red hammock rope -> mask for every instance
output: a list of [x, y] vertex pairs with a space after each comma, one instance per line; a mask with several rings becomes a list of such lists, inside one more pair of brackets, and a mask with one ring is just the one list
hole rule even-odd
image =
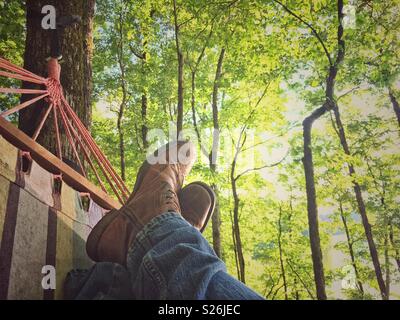
[[30, 106], [43, 98], [48, 104], [47, 109], [43, 115], [32, 137], [33, 141], [37, 139], [50, 113], [53, 112], [54, 120], [53, 128], [55, 133], [57, 150], [56, 148], [57, 157], [62, 160], [62, 141], [60, 131], [60, 124], [64, 129], [66, 140], [73, 151], [73, 155], [82, 171], [82, 175], [87, 178], [88, 175], [83, 165], [78, 151], [82, 151], [82, 157], [86, 160], [95, 176], [98, 183], [103, 191], [107, 192], [106, 186], [96, 168], [96, 164], [101, 171], [105, 179], [122, 205], [129, 198], [129, 191], [124, 182], [113, 168], [110, 162], [98, 146], [85, 126], [68, 103], [63, 94], [63, 90], [60, 81], [60, 76], [61, 68], [57, 59], [52, 58], [47, 62], [48, 78], [41, 77], [13, 64], [10, 62], [0, 57], [0, 76], [42, 85], [46, 88], [45, 90], [33, 89], [0, 88], [0, 93], [11, 94], [23, 94], [38, 95], [29, 100], [1, 113], [0, 116], [6, 117]]

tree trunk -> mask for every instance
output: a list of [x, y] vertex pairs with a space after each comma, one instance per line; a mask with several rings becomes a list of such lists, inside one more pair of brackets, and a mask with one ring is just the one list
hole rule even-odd
[[126, 176], [125, 171], [126, 171], [125, 156], [125, 147], [124, 134], [122, 126], [122, 121], [125, 107], [125, 103], [123, 100], [120, 105], [120, 108], [118, 114], [117, 125], [119, 140], [119, 145], [120, 163], [121, 177], [124, 182], [126, 180]]
[[118, 64], [120, 69], [120, 78], [122, 94], [122, 98], [119, 109], [118, 113], [117, 126], [119, 138], [120, 163], [121, 175], [122, 180], [126, 181], [126, 177], [125, 170], [126, 172], [125, 155], [125, 150], [124, 131], [122, 125], [122, 123], [126, 106], [127, 96], [126, 80], [125, 75], [124, 52], [123, 26], [124, 21], [125, 20], [121, 12], [120, 19], [118, 25], [118, 31], [119, 35], [117, 53]]
[[214, 183], [212, 183], [211, 186], [214, 192], [217, 196], [216, 198], [216, 202], [214, 212], [212, 216], [212, 230], [213, 248], [216, 254], [219, 258], [223, 259], [222, 253], [221, 234], [220, 227], [221, 229], [220, 208], [218, 199], [218, 195], [219, 191], [217, 185]]
[[278, 228], [278, 242], [279, 256], [281, 273], [282, 275], [284, 288], [285, 300], [288, 300], [288, 294], [287, 289], [288, 291], [287, 285], [286, 276], [283, 259], [283, 252], [281, 239], [282, 235], [282, 227], [281, 223], [282, 215], [282, 209], [280, 205], [279, 209]]
[[386, 296], [388, 300], [390, 296], [390, 284], [391, 280], [390, 271], [390, 266], [389, 247], [389, 239], [388, 232], [385, 232], [384, 247], [385, 267], [385, 276]]
[[[288, 222], [288, 226], [289, 242], [292, 242], [293, 240], [293, 232], [291, 222], [292, 224], [293, 210], [293, 205], [292, 188], [290, 188], [290, 194], [291, 192], [289, 203], [289, 209]], [[293, 284], [294, 298], [295, 300], [299, 300], [299, 293], [297, 283], [297, 279], [295, 276], [293, 279]]]
[[[236, 197], [234, 207], [233, 214], [233, 218], [235, 233], [236, 245], [236, 249], [238, 258], [239, 266], [240, 276], [239, 280], [243, 282], [244, 283], [246, 283], [246, 265], [244, 261], [242, 239], [240, 234], [239, 213], [239, 199], [240, 198]], [[236, 195], [237, 197], [237, 192]]]
[[[27, 19], [26, 23], [27, 31], [24, 60], [24, 68], [39, 75], [47, 76], [47, 67], [46, 58], [50, 56], [50, 39], [51, 31], [42, 29], [41, 24], [43, 16], [40, 11], [44, 5], [54, 5], [57, 11], [57, 17], [68, 15], [78, 15], [83, 19], [80, 24], [65, 29], [61, 45], [63, 56], [61, 80], [66, 98], [86, 127], [90, 129], [91, 116], [92, 73], [93, 27], [93, 21], [95, 0], [89, 0], [85, 1], [77, 0], [64, 1], [60, 0], [26, 0]], [[44, 111], [44, 102], [39, 102], [20, 112], [19, 121], [19, 128], [27, 134], [32, 137]], [[52, 114], [50, 116], [38, 138], [38, 142], [55, 154], [56, 152]], [[64, 146], [63, 155], [67, 160], [74, 161], [72, 150], [67, 145], [63, 130], [61, 130], [61, 138]], [[24, 88], [38, 88], [27, 83], [23, 83]], [[26, 101], [30, 96], [22, 96], [21, 100]]]
[[239, 207], [240, 201], [239, 197], [237, 193], [237, 189], [235, 177], [236, 157], [233, 161], [230, 174], [232, 193], [234, 201], [233, 216], [233, 221], [234, 237], [236, 248], [235, 253], [236, 251], [239, 273], [239, 280], [245, 283], [245, 263], [244, 259], [242, 242], [241, 237], [240, 231], [239, 216]]
[[294, 296], [295, 300], [299, 300], [300, 299], [299, 292], [297, 288], [297, 280], [295, 277], [293, 280], [294, 294]]
[[177, 9], [176, 0], [173, 0], [173, 13], [174, 17], [175, 35], [176, 48], [178, 65], [178, 92], [177, 115], [177, 139], [179, 139], [179, 135], [183, 128], [184, 94], [184, 58], [183, 54], [181, 50], [179, 34], [180, 32], [180, 27], [178, 23], [178, 14]]
[[389, 95], [393, 108], [394, 111], [396, 115], [399, 127], [400, 127], [400, 108], [399, 103], [390, 87], [389, 90]]
[[[141, 118], [142, 122], [141, 129], [141, 136], [143, 148], [145, 151], [149, 147], [149, 143], [147, 138], [148, 134], [147, 117], [148, 108], [148, 104], [147, 87], [143, 89], [141, 100]], [[143, 52], [141, 56], [142, 64], [142, 71], [145, 78], [146, 76], [146, 72], [147, 72], [146, 68], [147, 60], [147, 41], [143, 41]]]
[[393, 227], [391, 221], [389, 224], [389, 239], [392, 246], [395, 252], [395, 260], [398, 268], [399, 274], [400, 272], [400, 252], [397, 245], [396, 244], [394, 238]]
[[202, 144], [202, 141], [199, 129], [198, 128], [196, 116], [195, 96], [196, 88], [196, 74], [199, 66], [203, 58], [210, 39], [213, 32], [213, 28], [211, 28], [210, 33], [209, 31], [208, 37], [199, 55], [198, 56], [196, 61], [193, 67], [191, 67], [191, 102], [192, 118], [194, 127], [198, 141], [199, 147], [202, 152], [206, 153], [206, 152]]
[[122, 122], [125, 105], [125, 103], [121, 102], [120, 108], [118, 114], [117, 126], [119, 138], [119, 143], [120, 163], [121, 177], [123, 181], [126, 181], [126, 177], [125, 170], [126, 172], [125, 153], [125, 147], [124, 134], [122, 126]]
[[351, 259], [352, 265], [354, 269], [357, 281], [358, 288], [360, 292], [364, 295], [364, 291], [362, 283], [359, 276], [359, 273], [355, 258], [353, 247], [353, 243], [351, 237], [348, 227], [346, 218], [344, 215], [342, 203], [340, 201], [339, 206], [341, 219], [343, 224], [346, 236], [349, 253]]
[[[141, 48], [138, 52], [131, 43], [129, 46], [132, 54], [136, 56], [137, 58], [141, 60], [141, 70], [142, 76], [145, 80], [148, 72], [147, 68], [148, 58], [148, 39], [149, 35], [144, 28], [139, 27], [138, 30], [140, 34], [139, 38], [142, 38], [141, 44]], [[141, 119], [142, 123], [141, 128], [141, 134], [140, 132], [142, 143], [143, 149], [146, 150], [149, 145], [147, 138], [148, 132], [147, 121], [148, 99], [148, 95], [147, 80], [142, 81], [146, 84], [142, 89], [141, 104]], [[154, 11], [150, 12], [150, 16], [153, 20], [153, 15]]]
[[315, 298], [314, 296], [303, 279], [301, 277], [297, 271], [294, 268], [289, 260], [288, 259], [287, 264], [291, 270], [296, 276], [297, 277], [312, 300], [315, 300]]
[[[218, 107], [218, 97], [219, 81], [222, 75], [222, 65], [225, 52], [224, 47], [221, 51], [218, 62], [217, 67], [216, 75], [214, 80], [212, 101], [213, 123], [213, 128], [214, 130], [212, 140], [212, 149], [209, 154], [209, 167], [213, 177], [215, 178], [217, 171], [217, 157], [219, 145], [219, 130]], [[197, 69], [203, 57], [208, 41], [206, 43], [203, 47], [201, 52], [196, 61], [191, 73], [191, 105], [193, 126], [194, 126], [196, 133], [200, 150], [205, 153], [207, 152], [203, 146], [200, 132], [197, 124], [195, 104], [195, 88], [196, 90], [195, 82]], [[217, 200], [212, 218], [212, 228], [213, 248], [218, 257], [222, 258], [221, 236], [220, 227], [221, 226], [220, 209], [219, 204]], [[216, 183], [212, 183], [211, 186], [218, 198], [218, 188]], [[211, 37], [212, 31], [211, 29], [208, 39]], [[236, 253], [234, 258], [237, 258]]]
[[[209, 155], [209, 166], [214, 178], [217, 173], [217, 159], [219, 147], [219, 142], [220, 138], [219, 131], [219, 120], [218, 101], [218, 97], [220, 81], [222, 76], [222, 66], [225, 53], [225, 48], [222, 48], [219, 56], [213, 88], [212, 101], [213, 127], [212, 149]], [[218, 257], [222, 258], [221, 243], [221, 221], [219, 203], [217, 202], [214, 213], [212, 218], [213, 240], [213, 247]], [[216, 184], [213, 184], [214, 193], [218, 191]]]
[[225, 54], [225, 48], [222, 48], [219, 55], [216, 72], [214, 80], [212, 98], [212, 107], [213, 121], [214, 135], [216, 134], [218, 135], [218, 139], [213, 139], [213, 149], [210, 154], [212, 162], [216, 164], [217, 156], [217, 152], [219, 148], [219, 120], [218, 102], [218, 98], [220, 83], [222, 76], [222, 67]]
[[[373, 181], [376, 187], [377, 192], [380, 194], [380, 198], [383, 215], [384, 215], [385, 229], [386, 234], [385, 235], [385, 241], [389, 241], [394, 251], [394, 258], [398, 267], [400, 273], [400, 255], [399, 250], [395, 243], [394, 239], [392, 219], [388, 217], [387, 212], [388, 214], [388, 208], [386, 207], [385, 196], [386, 192], [385, 187], [385, 182], [383, 182], [381, 186], [373, 173], [371, 166], [366, 162], [368, 167], [369, 173], [373, 179]], [[381, 168], [379, 168], [380, 174], [380, 178], [383, 179], [382, 174]], [[388, 244], [385, 244], [385, 249], [388, 250], [386, 246]], [[385, 250], [385, 254], [389, 252]]]
[[327, 298], [325, 290], [325, 279], [323, 267], [322, 254], [320, 243], [318, 216], [318, 209], [317, 205], [314, 175], [314, 169], [311, 145], [311, 130], [313, 122], [323, 114], [326, 112], [325, 108], [321, 107], [303, 121], [303, 136], [304, 152], [303, 163], [305, 175], [307, 202], [307, 207], [309, 230], [310, 242], [312, 257], [314, 277], [316, 288], [317, 298], [321, 300], [326, 300]]
[[384, 233], [385, 231], [384, 238], [384, 249], [385, 271], [385, 280], [386, 292], [386, 296], [389, 301], [390, 298], [391, 273], [390, 268], [391, 265], [389, 253], [390, 228], [391, 223], [389, 222], [388, 213], [388, 212], [385, 201], [385, 188], [383, 183], [383, 192], [381, 198], [381, 203], [384, 210]]
[[147, 119], [147, 118], [148, 98], [146, 93], [145, 92], [142, 96], [141, 103], [141, 107], [142, 125], [141, 129], [143, 148], [146, 150], [148, 148], [149, 144], [147, 138], [148, 132], [148, 128], [146, 123]]
[[332, 109], [334, 105], [334, 98], [335, 82], [339, 66], [343, 62], [345, 54], [345, 42], [343, 39], [344, 30], [342, 22], [344, 17], [343, 10], [343, 0], [337, 0], [337, 15], [339, 22], [337, 32], [338, 50], [335, 63], [332, 63], [329, 57], [330, 66], [326, 84], [325, 95], [326, 99], [324, 104], [320, 107], [312, 112], [311, 115], [304, 119], [303, 124], [303, 143], [304, 153], [303, 162], [306, 184], [307, 206], [308, 217], [310, 238], [314, 275], [316, 287], [317, 299], [327, 300], [325, 288], [325, 280], [320, 242], [318, 219], [318, 209], [316, 197], [314, 174], [314, 168], [311, 144], [311, 133], [313, 122]]
[[193, 124], [196, 134], [199, 146], [201, 151], [203, 150], [201, 135], [198, 127], [196, 114], [195, 101], [195, 91], [196, 87], [195, 83], [196, 75], [196, 69], [192, 71], [191, 76], [191, 104], [192, 118]]
[[[359, 212], [361, 217], [371, 257], [374, 267], [375, 273], [380, 290], [381, 295], [383, 300], [387, 298], [385, 284], [383, 278], [377, 250], [373, 237], [371, 227], [366, 211], [365, 205], [362, 194], [361, 188], [357, 181], [353, 180], [353, 188], [355, 195]], [[341, 118], [338, 106], [336, 104], [333, 108], [339, 137], [341, 145], [345, 154], [349, 156], [351, 155], [348, 144]], [[356, 174], [354, 166], [350, 163], [348, 163], [349, 176], [354, 177]]]
[[233, 216], [231, 211], [231, 216], [232, 236], [234, 253], [236, 270], [237, 274], [237, 278], [240, 279], [240, 271], [238, 257], [236, 240], [235, 225], [233, 220]]
[[180, 52], [178, 52], [178, 94], [177, 115], [177, 139], [179, 139], [179, 135], [183, 128], [183, 119], [184, 105], [183, 107], [184, 101], [184, 65], [183, 54]]

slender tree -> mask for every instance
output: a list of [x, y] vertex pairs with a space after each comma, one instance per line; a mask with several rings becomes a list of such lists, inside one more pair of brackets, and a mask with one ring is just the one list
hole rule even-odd
[[[213, 176], [217, 175], [217, 162], [220, 139], [219, 113], [218, 108], [218, 99], [220, 83], [222, 76], [222, 67], [225, 54], [225, 48], [222, 48], [220, 51], [214, 80], [212, 98], [212, 108], [213, 130], [212, 145], [211, 150], [209, 154], [209, 166]], [[213, 245], [214, 250], [220, 258], [222, 257], [221, 242], [221, 221], [219, 203], [217, 203], [212, 219]], [[216, 183], [212, 183], [212, 187], [215, 193], [218, 194], [218, 187]]]
[[178, 65], [177, 80], [178, 84], [178, 88], [177, 115], [177, 137], [179, 140], [179, 135], [183, 128], [184, 99], [184, 56], [182, 50], [180, 36], [180, 32], [181, 26], [178, 21], [179, 9], [177, 5], [177, 1], [173, 0], [173, 10], [174, 24], [175, 38], [176, 50]]
[[[378, 283], [382, 299], [387, 299], [385, 282], [384, 282], [380, 264], [379, 260], [379, 256], [373, 236], [371, 226], [367, 215], [365, 203], [362, 194], [361, 187], [357, 181], [354, 177], [356, 173], [354, 165], [350, 162], [347, 163], [348, 167], [349, 174], [352, 178], [353, 188], [355, 196], [357, 203], [359, 213], [361, 217], [365, 232], [371, 257], [374, 267], [375, 271], [375, 275]], [[335, 117], [337, 130], [336, 130], [339, 137], [340, 143], [342, 147], [345, 154], [351, 156], [350, 148], [349, 147], [341, 117], [340, 111], [337, 103], [336, 102], [333, 108]]]
[[343, 208], [343, 205], [341, 200], [339, 200], [339, 205], [340, 215], [343, 225], [345, 231], [347, 244], [352, 265], [353, 266], [356, 278], [358, 289], [363, 296], [364, 294], [364, 290], [363, 285], [360, 278], [358, 267], [356, 263], [356, 259], [353, 246], [353, 242], [348, 225], [347, 218], [345, 215]]
[[117, 32], [118, 36], [117, 45], [117, 58], [118, 64], [120, 71], [120, 86], [122, 93], [122, 97], [118, 111], [117, 126], [119, 137], [119, 147], [120, 161], [121, 177], [125, 182], [126, 178], [125, 142], [124, 134], [123, 123], [125, 108], [126, 110], [128, 91], [127, 93], [126, 72], [126, 68], [124, 60], [124, 45], [125, 47], [124, 29], [125, 9], [122, 1], [119, 16], [117, 23]]
[[[142, 124], [141, 127], [141, 137], [143, 149], [147, 149], [149, 145], [148, 137], [148, 133], [149, 129], [147, 123], [148, 111], [149, 99], [148, 94], [147, 79], [149, 52], [149, 40], [150, 36], [147, 24], [152, 23], [156, 11], [150, 8], [149, 12], [145, 12], [146, 15], [148, 15], [148, 19], [142, 19], [145, 21], [141, 21], [136, 25], [137, 36], [140, 40], [141, 38], [140, 43], [135, 43], [139, 41], [135, 41], [129, 44], [129, 47], [132, 54], [141, 61], [141, 73], [144, 84], [142, 85], [141, 92], [141, 112], [140, 110]], [[140, 10], [137, 14], [143, 14]]]
[[400, 128], [400, 106], [398, 100], [395, 95], [392, 89], [390, 87], [389, 90], [389, 97], [393, 107], [393, 109], [397, 118], [398, 124]]
[[343, 38], [344, 29], [343, 26], [343, 0], [337, 0], [337, 17], [338, 21], [337, 36], [337, 50], [336, 59], [333, 61], [329, 52], [324, 42], [319, 34], [313, 26], [291, 10], [280, 1], [274, 0], [287, 12], [309, 28], [322, 47], [329, 64], [329, 70], [326, 81], [325, 96], [325, 101], [323, 105], [314, 111], [307, 117], [303, 120], [303, 139], [304, 151], [303, 161], [306, 183], [307, 205], [311, 249], [317, 295], [318, 299], [327, 300], [325, 285], [325, 278], [322, 259], [322, 254], [320, 242], [317, 199], [315, 185], [313, 157], [312, 151], [311, 134], [313, 123], [327, 112], [333, 108], [335, 99], [334, 96], [335, 82], [339, 67], [344, 58], [345, 52], [345, 42]]
[[284, 265], [283, 251], [282, 236], [282, 207], [280, 204], [279, 208], [278, 223], [278, 241], [279, 257], [281, 273], [282, 274], [284, 290], [285, 300], [288, 300], [288, 289], [287, 278]]

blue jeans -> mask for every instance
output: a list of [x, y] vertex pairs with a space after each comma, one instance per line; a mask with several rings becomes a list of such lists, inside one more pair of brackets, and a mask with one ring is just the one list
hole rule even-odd
[[[179, 214], [168, 212], [156, 217], [148, 223], [138, 235], [128, 252], [126, 268], [112, 263], [97, 263], [84, 277], [83, 283], [79, 288], [76, 298], [81, 299], [109, 299], [116, 298], [151, 299], [183, 299], [187, 300], [200, 299], [212, 300], [217, 299], [263, 299], [262, 297], [228, 274], [225, 265], [216, 255], [201, 233], [182, 218]], [[130, 277], [130, 288], [128, 288], [125, 279]], [[100, 280], [102, 286], [97, 285]], [[125, 293], [130, 290], [129, 296]], [[120, 287], [120, 292], [115, 290]]]

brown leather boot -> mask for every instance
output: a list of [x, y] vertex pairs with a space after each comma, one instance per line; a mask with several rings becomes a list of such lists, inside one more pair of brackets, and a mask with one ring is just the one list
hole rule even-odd
[[192, 143], [183, 141], [169, 144], [157, 150], [154, 154], [158, 159], [158, 163], [154, 163], [154, 158], [146, 160], [139, 170], [133, 192], [127, 203], [120, 209], [111, 211], [103, 217], [90, 233], [87, 240], [86, 247], [87, 252], [90, 258], [95, 261], [107, 261], [114, 262], [125, 265], [127, 252], [131, 244], [143, 227], [155, 217], [169, 211], [172, 212], [181, 213], [179, 202], [177, 194], [181, 189], [185, 176], [190, 172], [195, 160], [195, 149]]
[[181, 209], [181, 213], [184, 219], [186, 220], [201, 232], [203, 232], [214, 210], [215, 206], [215, 195], [213, 191], [209, 186], [202, 182], [194, 182], [184, 187], [178, 195]]

